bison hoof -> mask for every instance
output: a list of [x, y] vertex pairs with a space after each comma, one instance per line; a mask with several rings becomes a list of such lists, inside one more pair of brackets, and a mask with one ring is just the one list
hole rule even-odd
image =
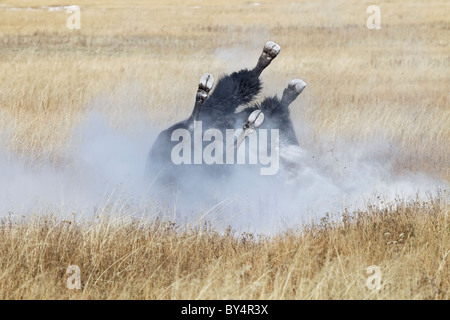
[[201, 102], [201, 105], [208, 97], [210, 89], [211, 90], [214, 83], [214, 79], [212, 75], [208, 73], [206, 73], [201, 76], [197, 92], [197, 100]]
[[266, 43], [263, 50], [263, 53], [267, 55], [267, 58], [271, 60], [273, 59], [279, 54], [280, 50], [280, 46], [276, 43], [272, 41], [270, 41]]
[[307, 84], [303, 81], [299, 79], [293, 79], [288, 85], [286, 89], [285, 87], [281, 101], [281, 103], [284, 107], [288, 107], [298, 96], [305, 88]]
[[244, 126], [242, 131], [239, 135], [235, 141], [235, 148], [238, 149], [241, 144], [247, 136], [251, 135], [263, 122], [264, 120], [264, 115], [262, 111], [260, 110], [254, 110], [249, 116]]
[[268, 66], [275, 57], [279, 54], [280, 50], [280, 46], [274, 42], [273, 41], [269, 41], [264, 46], [262, 54], [261, 54], [256, 67], [255, 68], [255, 72], [257, 73], [258, 77], [264, 69]]
[[211, 74], [207, 73], [204, 73], [200, 79], [199, 86], [199, 88], [207, 93], [211, 90], [214, 83], [214, 78]]
[[256, 110], [252, 112], [248, 118], [247, 123], [250, 128], [254, 128], [255, 129], [259, 127], [263, 123], [264, 119], [264, 115], [262, 111], [260, 110]]
[[299, 79], [293, 79], [288, 85], [288, 89], [292, 90], [294, 92], [298, 95], [299, 94], [303, 91], [306, 86], [306, 83], [303, 81]]

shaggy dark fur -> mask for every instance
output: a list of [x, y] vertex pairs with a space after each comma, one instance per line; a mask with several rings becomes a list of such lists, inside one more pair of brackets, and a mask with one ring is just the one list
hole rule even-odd
[[[299, 145], [290, 116], [288, 106], [296, 98], [303, 88], [297, 93], [291, 85], [285, 90], [281, 99], [277, 97], [267, 97], [259, 104], [254, 103], [250, 105], [261, 91], [262, 85], [259, 75], [279, 53], [267, 49], [269, 44], [277, 45], [269, 41], [264, 50], [256, 66], [253, 70], [244, 69], [221, 77], [211, 95], [205, 100], [199, 100], [197, 95], [196, 104], [191, 117], [174, 125], [160, 133], [149, 152], [147, 170], [151, 179], [158, 177], [158, 181], [180, 183], [188, 177], [189, 182], [187, 186], [192, 185], [197, 181], [201, 184], [201, 176], [205, 174], [219, 178], [228, 175], [233, 166], [225, 165], [174, 165], [171, 160], [171, 151], [178, 141], [171, 141], [171, 135], [174, 130], [181, 128], [192, 131], [194, 120], [202, 121], [202, 129], [216, 128], [222, 131], [225, 138], [225, 129], [233, 129], [242, 128], [250, 114], [254, 111], [260, 109], [264, 114], [264, 121], [260, 128], [270, 129], [275, 128], [279, 129], [280, 139], [280, 145]], [[247, 106], [240, 112], [235, 113], [239, 106]]]

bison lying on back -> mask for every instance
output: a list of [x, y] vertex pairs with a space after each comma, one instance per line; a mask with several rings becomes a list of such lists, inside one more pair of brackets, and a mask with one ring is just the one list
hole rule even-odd
[[[289, 167], [282, 151], [299, 145], [290, 116], [289, 106], [307, 85], [301, 80], [292, 80], [285, 89], [281, 98], [275, 97], [267, 97], [260, 103], [253, 102], [261, 90], [262, 84], [259, 77], [263, 70], [276, 58], [280, 51], [279, 45], [269, 40], [264, 47], [256, 65], [252, 70], [244, 69], [220, 78], [213, 92], [209, 94], [215, 82], [211, 74], [204, 74], [200, 80], [192, 113], [188, 119], [178, 122], [159, 134], [149, 153], [147, 163], [147, 173], [150, 178], [165, 185], [173, 185], [190, 189], [202, 185], [208, 188], [207, 177], [212, 177], [214, 182], [222, 181], [230, 177], [235, 171], [243, 168], [254, 175], [278, 175], [278, 163], [283, 168]], [[241, 112], [236, 112], [239, 106], [244, 106]], [[246, 147], [245, 140], [249, 142]]]

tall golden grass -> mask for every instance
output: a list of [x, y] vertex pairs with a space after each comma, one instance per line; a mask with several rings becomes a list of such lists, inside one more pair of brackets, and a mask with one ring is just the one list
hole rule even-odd
[[[8, 148], [13, 152], [59, 164], [75, 128], [88, 110], [90, 101], [101, 94], [115, 100], [124, 95], [139, 106], [157, 128], [162, 128], [189, 113], [198, 79], [205, 71], [216, 75], [255, 63], [263, 43], [272, 39], [283, 47], [280, 55], [262, 76], [267, 94], [280, 93], [292, 78], [302, 78], [309, 85], [292, 107], [293, 120], [302, 116], [312, 125], [312, 135], [298, 138], [305, 148], [317, 147], [324, 136], [332, 143], [341, 139], [357, 141], [383, 136], [399, 146], [395, 167], [396, 172], [417, 171], [449, 180], [450, 111], [449, 104], [449, 32], [448, 3], [444, 0], [381, 3], [381, 30], [368, 30], [365, 25], [368, 15], [365, 10], [374, 1], [313, 1], [294, 3], [286, 1], [252, 3], [231, 0], [206, 3], [195, 1], [125, 1], [78, 2], [81, 8], [81, 30], [70, 30], [65, 26], [69, 14], [64, 11], [48, 12], [42, 5], [64, 5], [57, 1], [23, 1], [0, 8], [0, 138], [5, 138]], [[63, 220], [49, 212], [24, 220], [3, 218], [0, 227], [0, 298], [5, 299], [91, 299], [95, 298], [110, 299], [328, 299], [449, 299], [449, 275], [448, 257], [450, 240], [448, 190], [427, 201], [403, 202], [384, 210], [372, 208], [352, 214], [339, 223], [325, 219], [269, 238], [250, 234], [220, 234], [208, 225], [189, 228], [155, 220], [142, 221], [115, 215], [108, 209], [100, 217], [85, 221]], [[66, 285], [68, 265], [78, 265], [82, 273], [82, 290], [69, 290]], [[378, 265], [382, 272], [382, 289], [373, 291], [368, 289], [366, 267]], [[125, 110], [108, 110], [104, 111], [117, 121]], [[139, 96], [127, 95], [128, 87], [139, 88]]]
[[[266, 299], [449, 299], [450, 276], [448, 264], [450, 223], [448, 205], [436, 199], [423, 202], [399, 203], [394, 207], [383, 209], [370, 208], [366, 211], [346, 214], [338, 223], [329, 216], [296, 230], [288, 230], [271, 237], [246, 233], [238, 234], [231, 229], [219, 234], [207, 222], [191, 227], [180, 226], [170, 221], [132, 219], [128, 216], [116, 216], [114, 212], [104, 213], [92, 219], [80, 220], [75, 217], [63, 220], [51, 215], [35, 215], [31, 220], [3, 219], [0, 225], [0, 249], [1, 257], [0, 298], [5, 299]], [[373, 265], [380, 267], [381, 286], [378, 290], [367, 285], [371, 274], [366, 269]], [[73, 272], [66, 269], [73, 264], [80, 268], [81, 289], [71, 288]]]

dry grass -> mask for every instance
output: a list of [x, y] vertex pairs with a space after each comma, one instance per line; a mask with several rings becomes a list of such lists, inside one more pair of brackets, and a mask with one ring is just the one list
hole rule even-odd
[[[238, 235], [229, 229], [223, 234], [216, 233], [206, 222], [195, 227], [182, 227], [155, 219], [146, 221], [117, 216], [111, 211], [91, 220], [59, 219], [54, 216], [35, 216], [30, 220], [3, 219], [0, 225], [0, 271], [1, 299], [287, 299], [449, 299], [450, 273], [448, 262], [450, 235], [449, 206], [436, 199], [426, 202], [401, 203], [396, 207], [382, 210], [371, 208], [366, 211], [345, 215], [342, 221], [334, 222], [329, 216], [305, 226], [300, 230], [290, 230], [273, 237], [268, 237], [245, 233]], [[68, 290], [66, 269], [70, 265], [77, 265], [81, 271], [81, 290]], [[381, 289], [372, 291], [365, 285], [369, 275], [366, 270], [371, 265], [379, 265], [381, 273]]]
[[[309, 86], [293, 106], [293, 118], [304, 117], [312, 126], [311, 135], [299, 137], [304, 148], [315, 148], [324, 136], [332, 143], [341, 139], [356, 141], [380, 137], [395, 142], [399, 148], [396, 161], [396, 171], [418, 171], [450, 180], [449, 46], [450, 30], [447, 0], [381, 3], [382, 30], [366, 29], [367, 7], [374, 1], [311, 1], [303, 3], [260, 2], [260, 6], [231, 0], [200, 4], [196, 1], [141, 1], [128, 2], [108, 0], [94, 4], [81, 0], [81, 30], [69, 30], [65, 26], [69, 14], [38, 9], [43, 5], [60, 5], [58, 1], [27, 1], [13, 6], [35, 9], [14, 11], [0, 5], [0, 136], [14, 152], [59, 163], [74, 129], [89, 109], [90, 100], [105, 94], [113, 100], [127, 98], [150, 118], [154, 125], [161, 128], [189, 113], [198, 79], [205, 71], [216, 75], [255, 63], [262, 45], [269, 39], [279, 42], [283, 52], [262, 76], [267, 94], [281, 93], [288, 80], [301, 77]], [[135, 298], [206, 299], [367, 298], [449, 299], [449, 208], [437, 198], [428, 203], [403, 204], [397, 209], [382, 211], [368, 209], [343, 224], [334, 225], [326, 221], [271, 238], [254, 239], [249, 235], [220, 235], [211, 229], [178, 231], [166, 222], [149, 221], [143, 222], [111, 217], [112, 212], [96, 220], [67, 223], [47, 215], [19, 222], [4, 220], [0, 230], [0, 294], [3, 299], [30, 298]], [[384, 287], [373, 293], [365, 287], [365, 268], [374, 263], [382, 268]], [[65, 270], [69, 264], [79, 265], [82, 271], [83, 290], [67, 290]], [[104, 109], [114, 119], [120, 119], [121, 111]]]

